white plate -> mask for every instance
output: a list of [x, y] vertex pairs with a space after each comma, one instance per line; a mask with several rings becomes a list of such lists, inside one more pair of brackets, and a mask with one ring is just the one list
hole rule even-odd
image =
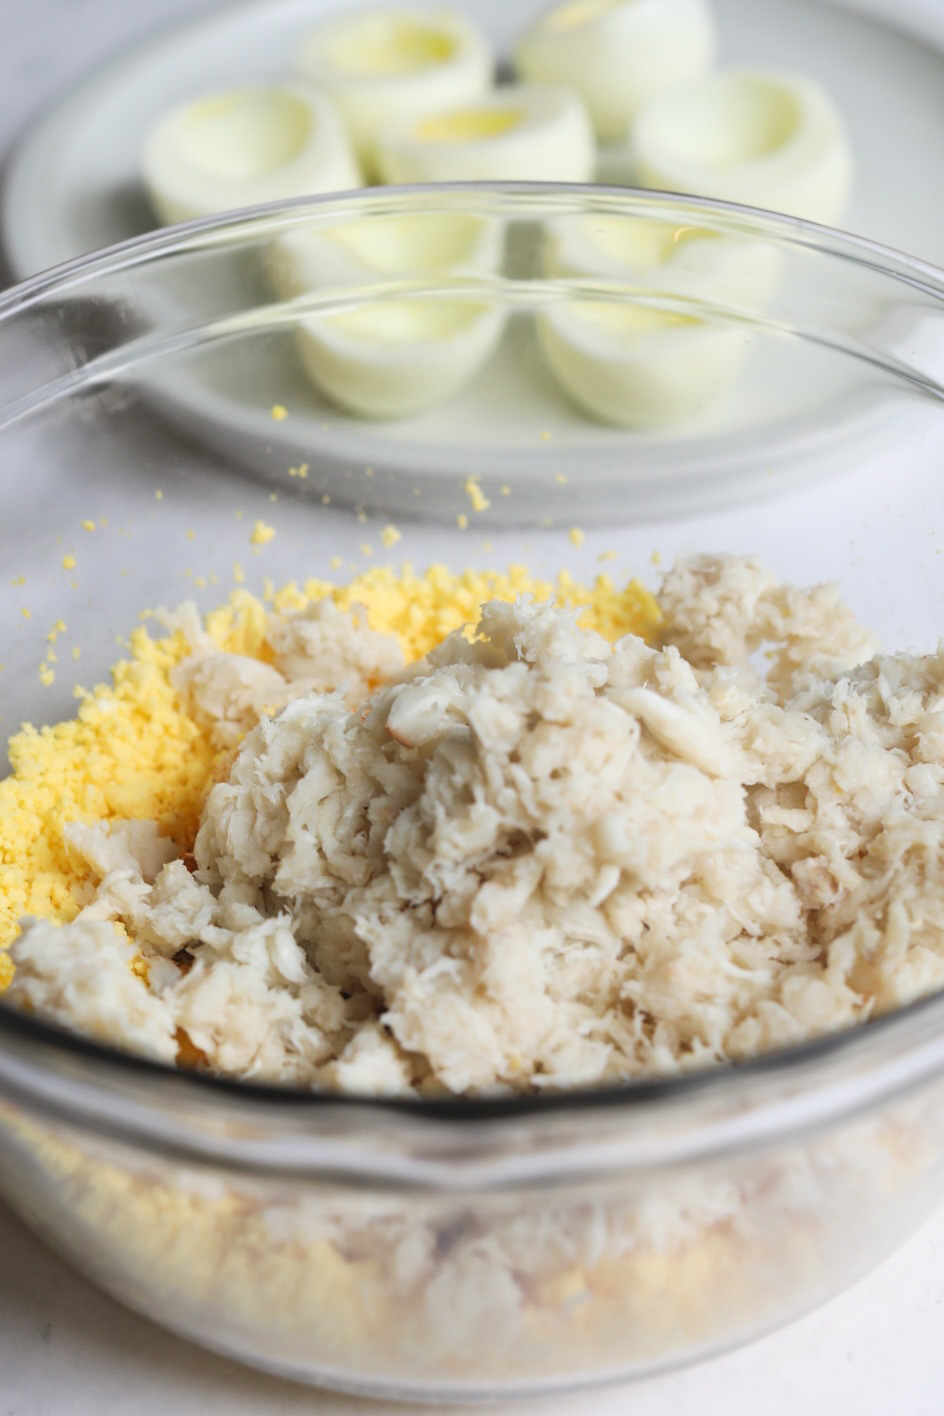
[[[460, 479], [488, 464], [489, 445], [516, 450], [515, 503], [496, 507], [493, 517], [531, 520], [541, 512], [550, 460], [536, 430], [553, 437], [554, 471], [568, 476], [575, 491], [554, 493], [557, 516], [612, 517], [616, 485], [634, 481], [634, 466], [625, 459], [626, 435], [588, 422], [557, 390], [534, 352], [511, 336], [479, 378], [444, 408], [404, 423], [372, 425], [324, 405], [305, 382], [289, 347], [275, 359], [253, 391], [229, 377], [224, 355], [195, 383], [160, 384], [161, 407], [191, 433], [276, 480], [301, 459], [313, 466], [310, 482], [292, 487], [300, 495], [322, 494], [399, 514], [454, 515], [465, 507]], [[6, 172], [0, 233], [10, 265], [20, 276], [139, 234], [154, 224], [137, 177], [141, 136], [156, 115], [176, 101], [216, 87], [285, 74], [297, 36], [319, 17], [341, 7], [342, 0], [254, 0], [157, 37], [104, 69], [46, 114], [23, 139]], [[937, 180], [944, 143], [944, 8], [936, 13], [899, 0], [894, 20], [881, 18], [880, 0], [715, 0], [721, 37], [720, 62], [789, 67], [819, 79], [833, 94], [849, 126], [858, 175], [848, 225], [853, 231], [944, 265], [944, 186]], [[657, 435], [632, 439], [632, 461], [641, 473], [631, 514], [645, 516], [738, 499], [757, 491], [757, 477], [769, 475], [771, 436], [757, 401], [758, 379], [746, 378], [729, 422], [740, 431], [730, 460], [745, 466], [745, 431], [756, 428], [753, 478], [721, 476], [732, 448], [717, 434], [728, 413], [685, 428], [679, 441]], [[784, 436], [782, 417], [775, 433], [786, 478], [801, 459], [809, 475], [819, 475], [822, 462], [841, 466], [851, 438], [861, 449], [870, 434], [867, 414], [843, 406], [843, 377], [800, 391], [787, 413], [796, 431]], [[468, 0], [500, 52], [545, 0]], [[589, 455], [598, 464], [610, 458], [609, 480], [595, 488], [579, 487], [579, 472]], [[275, 424], [269, 412], [274, 401], [291, 405], [292, 418]]]
[[[1, 235], [10, 266], [18, 277], [141, 233], [154, 224], [138, 182], [138, 154], [142, 135], [156, 115], [179, 99], [232, 83], [282, 75], [288, 69], [296, 37], [319, 17], [345, 7], [344, 0], [253, 0], [163, 33], [104, 68], [50, 110], [27, 132], [5, 173]], [[846, 225], [857, 233], [944, 265], [944, 185], [939, 180], [944, 141], [944, 6], [931, 8], [911, 0], [847, 0], [842, 4], [811, 0], [714, 0], [721, 36], [720, 63], [788, 66], [818, 79], [833, 93], [849, 125], [856, 162], [856, 191]], [[500, 53], [546, 0], [468, 0], [470, 10], [491, 34]]]

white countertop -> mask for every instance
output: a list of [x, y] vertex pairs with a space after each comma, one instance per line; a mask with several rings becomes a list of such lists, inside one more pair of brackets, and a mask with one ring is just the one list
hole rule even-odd
[[[566, 1416], [591, 1411], [597, 1416], [707, 1415], [832, 1416], [838, 1411], [855, 1416], [940, 1416], [944, 1397], [944, 1213], [940, 1213], [910, 1243], [856, 1288], [789, 1328], [739, 1352], [673, 1376], [588, 1397], [527, 1403], [508, 1408], [532, 1416]], [[183, 1416], [285, 1416], [301, 1412], [340, 1416], [394, 1409], [313, 1392], [262, 1376], [192, 1347], [118, 1307], [53, 1257], [0, 1204], [0, 1416], [151, 1416], [171, 1410]], [[86, 70], [154, 28], [211, 6], [197, 0], [1, 0], [5, 39], [0, 55], [0, 151], [30, 115]], [[917, 0], [928, 9], [944, 7], [944, 0]]]

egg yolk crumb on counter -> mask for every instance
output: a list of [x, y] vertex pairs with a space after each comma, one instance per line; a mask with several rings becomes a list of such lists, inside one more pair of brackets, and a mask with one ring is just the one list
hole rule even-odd
[[[232, 749], [215, 746], [171, 684], [171, 672], [187, 655], [190, 645], [181, 630], [156, 638], [142, 625], [131, 634], [131, 656], [113, 666], [112, 683], [83, 694], [77, 718], [41, 729], [26, 724], [8, 743], [12, 774], [0, 783], [0, 990], [9, 984], [14, 970], [5, 948], [17, 934], [19, 918], [27, 914], [59, 922], [71, 921], [93, 891], [88, 869], [69, 851], [62, 834], [66, 823], [147, 819], [174, 840], [193, 840], [208, 789], [229, 763]], [[342, 612], [363, 605], [370, 629], [395, 637], [407, 663], [422, 657], [458, 626], [476, 620], [482, 601], [530, 594], [540, 601], [553, 596], [559, 604], [588, 606], [581, 622], [613, 640], [628, 632], [650, 636], [660, 621], [654, 598], [634, 580], [621, 589], [603, 575], [588, 589], [564, 572], [553, 581], [537, 579], [522, 565], [500, 572], [468, 570], [458, 574], [436, 564], [423, 573], [376, 566], [343, 587], [318, 579], [282, 587], [271, 599], [275, 610], [299, 609], [328, 596]], [[219, 649], [265, 661], [272, 656], [265, 641], [266, 611], [260, 600], [238, 589], [226, 605], [207, 615], [206, 631]]]

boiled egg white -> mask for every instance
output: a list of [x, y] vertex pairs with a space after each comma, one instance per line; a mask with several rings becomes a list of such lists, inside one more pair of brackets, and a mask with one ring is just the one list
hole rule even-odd
[[[750, 344], [750, 318], [773, 290], [779, 270], [779, 256], [758, 243], [678, 223], [603, 213], [598, 215], [561, 218], [552, 224], [546, 240], [544, 267], [549, 275], [593, 281], [600, 286], [600, 298], [584, 296], [553, 308], [538, 319], [539, 338], [551, 369], [570, 396], [597, 420], [623, 426], [646, 427], [690, 417], [712, 404], [734, 379]], [[733, 322], [711, 316], [713, 305], [733, 314]]]
[[740, 328], [714, 328], [696, 318], [609, 300], [557, 306], [538, 320], [539, 339], [550, 368], [573, 400], [596, 420], [618, 426], [645, 428], [691, 417], [709, 407], [730, 385], [743, 363], [749, 338]]
[[[394, 418], [408, 416], [444, 402], [475, 374], [496, 347], [504, 325], [504, 311], [485, 294], [476, 299], [476, 285], [501, 263], [503, 229], [494, 219], [474, 213], [446, 211], [370, 215], [353, 220], [310, 223], [280, 238], [270, 249], [267, 265], [271, 284], [284, 300], [344, 292], [351, 309], [298, 320], [297, 341], [303, 364], [315, 387], [339, 406], [361, 417]], [[457, 296], [435, 294], [434, 286], [458, 281], [468, 287]]]
[[548, 223], [544, 241], [543, 267], [548, 275], [598, 278], [624, 287], [672, 294], [692, 303], [719, 304], [749, 314], [759, 312], [775, 291], [782, 271], [782, 256], [773, 246], [747, 237], [704, 228], [678, 214], [669, 219], [601, 212], [590, 215], [564, 216]]
[[172, 224], [247, 205], [358, 186], [362, 179], [347, 136], [331, 104], [313, 88], [300, 82], [251, 86], [207, 95], [178, 106], [161, 117], [147, 133], [142, 158], [142, 174], [150, 202], [161, 221]]
[[446, 401], [475, 375], [496, 348], [504, 326], [504, 310], [489, 301], [417, 295], [409, 298], [377, 298], [343, 314], [303, 320], [298, 327], [298, 347], [305, 368], [315, 387], [340, 407], [362, 418], [393, 419], [413, 415]]
[[773, 71], [735, 70], [716, 74], [654, 101], [639, 114], [631, 137], [639, 180], [643, 186], [712, 197], [756, 206], [828, 224], [838, 222], [846, 208], [852, 185], [853, 161], [842, 117], [828, 94], [812, 80]]
[[378, 141], [377, 164], [383, 180], [390, 183], [437, 182], [489, 180], [537, 180], [579, 183], [589, 181], [594, 170], [595, 150], [592, 128], [585, 107], [577, 95], [565, 88], [519, 85], [499, 88], [471, 103], [456, 103], [426, 117], [390, 124]]
[[457, 210], [416, 211], [393, 214], [381, 213], [358, 217], [308, 222], [274, 241], [267, 256], [268, 278], [281, 298], [290, 299], [312, 290], [334, 286], [361, 287], [383, 281], [494, 271], [502, 256], [502, 224], [488, 215]]
[[565, 0], [544, 13], [520, 36], [513, 53], [517, 70], [527, 81], [568, 84], [579, 92], [588, 109], [597, 135], [602, 141], [623, 140], [643, 104], [708, 72], [713, 61], [716, 47], [715, 24], [707, 0]]
[[302, 38], [295, 55], [295, 67], [327, 92], [344, 119], [358, 155], [370, 177], [376, 176], [375, 151], [378, 137], [392, 120], [417, 118], [451, 103], [473, 101], [489, 88], [495, 64], [484, 33], [468, 17], [442, 6], [362, 10], [327, 20]]

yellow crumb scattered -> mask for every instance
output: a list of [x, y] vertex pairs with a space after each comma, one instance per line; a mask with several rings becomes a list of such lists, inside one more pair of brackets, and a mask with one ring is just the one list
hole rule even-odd
[[330, 568], [335, 571], [341, 568], [342, 564], [342, 557], [339, 555], [335, 555], [330, 562]]
[[601, 563], [609, 562], [616, 559], [617, 553], [614, 549], [609, 549], [598, 554], [597, 561]]
[[108, 518], [100, 518], [98, 525], [102, 528], [106, 528], [108, 524]]
[[278, 497], [277, 493], [269, 493], [269, 501], [273, 503], [278, 502]]
[[55, 679], [55, 671], [45, 662], [40, 664], [38, 672], [38, 676], [42, 684], [47, 687], [51, 686]]
[[329, 494], [326, 493], [322, 495], [321, 500], [322, 504], [326, 506], [330, 504], [331, 498]]
[[22, 607], [20, 612], [23, 618], [29, 620], [31, 617], [31, 612], [27, 607]]
[[456, 518], [456, 524], [460, 530], [466, 530], [468, 526], [468, 516], [464, 513], [460, 513]]
[[303, 463], [296, 467], [289, 467], [288, 474], [291, 478], [307, 479], [309, 470], [309, 464]]
[[284, 420], [289, 415], [287, 410], [282, 404], [274, 404], [271, 409], [271, 416], [273, 420], [278, 421]]
[[576, 526], [571, 528], [568, 534], [569, 539], [574, 546], [578, 547], [582, 545], [585, 539], [585, 534], [583, 530]]
[[275, 528], [261, 520], [257, 520], [254, 525], [250, 537], [251, 544], [258, 546], [264, 545], [268, 543], [275, 537], [276, 533]]
[[509, 496], [511, 493], [511, 486], [506, 484], [501, 486], [500, 491], [502, 496]]
[[370, 557], [374, 554], [372, 544], [363, 541], [360, 545], [360, 552], [366, 557]]
[[555, 482], [561, 485], [564, 485], [568, 483], [568, 477], [564, 474], [559, 472], [555, 474]]
[[196, 533], [191, 527], [186, 530], [186, 537], [188, 541], [192, 541], [195, 539]]
[[234, 561], [232, 570], [233, 580], [238, 584], [244, 583], [245, 579], [245, 573], [240, 561]]
[[480, 512], [490, 507], [491, 503], [482, 490], [477, 477], [470, 476], [465, 483], [465, 491], [475, 512]]
[[657, 550], [654, 550], [650, 556], [650, 562], [654, 567], [658, 567], [661, 563], [662, 559], [661, 553]]
[[363, 510], [359, 510], [356, 514], [357, 520], [359, 524], [366, 524], [367, 520], [368, 520], [367, 515]]
[[162, 501], [164, 497], [164, 492], [160, 489], [155, 489], [155, 499], [158, 501]]
[[67, 631], [67, 627], [64, 621], [60, 618], [55, 621], [47, 636], [47, 641], [52, 644], [55, 643], [59, 635]]
[[11, 586], [18, 587], [23, 585], [26, 583], [25, 576], [22, 574], [11, 580]]
[[61, 564], [64, 570], [73, 570], [76, 566], [76, 559], [74, 555], [70, 554], [66, 554], [62, 558]]
[[374, 468], [371, 466], [367, 466], [364, 470], [365, 476], [370, 477], [374, 476]]
[[401, 538], [401, 533], [396, 526], [391, 524], [385, 526], [380, 533], [380, 539], [385, 548], [392, 548]]
[[205, 589], [208, 583], [206, 577], [194, 577], [194, 584], [197, 589]]
[[74, 646], [71, 652], [73, 660], [78, 660], [81, 654], [81, 650], [79, 646]]
[[90, 519], [84, 519], [81, 524], [83, 529], [87, 532], [94, 532], [96, 528], [96, 523]]
[[541, 430], [540, 437], [542, 441], [546, 442], [551, 440], [551, 433], [547, 430]]

